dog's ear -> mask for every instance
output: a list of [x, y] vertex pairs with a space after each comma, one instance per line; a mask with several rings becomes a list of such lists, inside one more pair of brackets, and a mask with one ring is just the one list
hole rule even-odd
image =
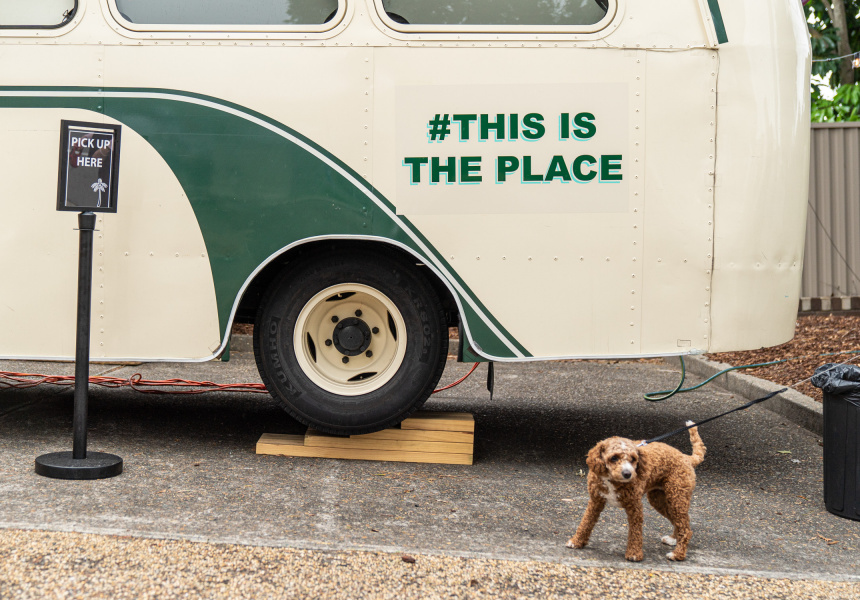
[[597, 473], [601, 473], [605, 471], [605, 466], [602, 455], [606, 446], [606, 442], [602, 441], [593, 447], [588, 453], [586, 463], [591, 471]]

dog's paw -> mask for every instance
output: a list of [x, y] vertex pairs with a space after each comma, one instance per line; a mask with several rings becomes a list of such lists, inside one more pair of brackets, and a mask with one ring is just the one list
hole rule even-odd
[[670, 552], [666, 554], [666, 558], [672, 561], [682, 561], [686, 558], [683, 556], [676, 556], [676, 552]]
[[576, 549], [580, 549], [585, 547], [586, 543], [577, 541], [575, 538], [570, 538], [566, 544], [566, 547]]
[[644, 559], [644, 554], [641, 550], [637, 552], [627, 552], [625, 555], [626, 560], [633, 562], [640, 562]]
[[666, 535], [661, 538], [661, 542], [664, 544], [671, 546], [675, 546], [677, 544], [677, 540], [673, 537], [668, 535]]

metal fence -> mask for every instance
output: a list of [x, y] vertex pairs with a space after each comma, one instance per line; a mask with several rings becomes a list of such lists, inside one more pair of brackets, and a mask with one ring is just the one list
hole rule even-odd
[[[812, 124], [811, 140], [809, 202], [801, 293], [803, 309], [860, 309], [860, 217], [860, 122]], [[817, 299], [812, 307], [809, 299]], [[820, 298], [827, 306], [823, 306]]]

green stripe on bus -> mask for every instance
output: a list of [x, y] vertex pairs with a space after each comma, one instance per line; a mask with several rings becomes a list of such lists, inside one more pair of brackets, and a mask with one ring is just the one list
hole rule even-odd
[[728, 39], [723, 19], [719, 5], [719, 0], [708, 0], [708, 3], [717, 36], [718, 43], [722, 44], [728, 42]]
[[[250, 274], [269, 257], [295, 241], [320, 236], [371, 236], [390, 239], [411, 249], [424, 259], [444, 265], [466, 296], [461, 295], [461, 304], [474, 339], [489, 356], [504, 359], [531, 355], [498, 323], [428, 241], [402, 217], [395, 221], [393, 205], [350, 168], [317, 145], [282, 124], [249, 109], [214, 98], [171, 90], [149, 89], [56, 88], [0, 87], [0, 91], [29, 91], [39, 95], [0, 96], [0, 106], [28, 108], [33, 107], [78, 108], [106, 114], [137, 132], [159, 153], [177, 177], [195, 213], [207, 248], [215, 287], [220, 327], [225, 335], [235, 299]], [[215, 105], [219, 108], [183, 101], [183, 96]], [[63, 91], [82, 95], [62, 96]], [[420, 244], [403, 228], [408, 227]], [[382, 206], [367, 196], [368, 191]], [[162, 94], [166, 97], [144, 97]]]

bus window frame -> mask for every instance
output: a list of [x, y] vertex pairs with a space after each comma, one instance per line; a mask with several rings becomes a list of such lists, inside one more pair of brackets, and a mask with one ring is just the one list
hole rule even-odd
[[502, 34], [521, 35], [525, 34], [552, 35], [578, 35], [585, 36], [597, 34], [609, 28], [616, 16], [621, 11], [620, 0], [608, 0], [609, 6], [605, 15], [597, 22], [591, 25], [456, 25], [434, 24], [411, 24], [407, 25], [398, 23], [390, 18], [384, 8], [382, 0], [371, 0], [375, 10], [373, 16], [392, 33], [404, 34], [411, 36], [422, 34], [469, 34], [473, 35]]
[[345, 19], [348, 8], [349, 0], [337, 0], [338, 8], [331, 20], [317, 25], [271, 25], [187, 24], [148, 24], [134, 23], [125, 19], [121, 14], [116, 4], [116, 0], [102, 0], [106, 5], [112, 19], [125, 30], [136, 33], [191, 33], [210, 34], [206, 37], [229, 37], [229, 34], [238, 33], [254, 34], [259, 33], [294, 34], [323, 34], [332, 33]]
[[76, 18], [84, 12], [79, 9], [81, 8], [82, 0], [74, 0], [74, 6], [65, 19], [56, 25], [4, 25], [0, 24], [0, 35], [12, 31], [16, 32], [43, 31], [57, 31], [65, 28], [72, 24], [76, 24], [79, 19]]

